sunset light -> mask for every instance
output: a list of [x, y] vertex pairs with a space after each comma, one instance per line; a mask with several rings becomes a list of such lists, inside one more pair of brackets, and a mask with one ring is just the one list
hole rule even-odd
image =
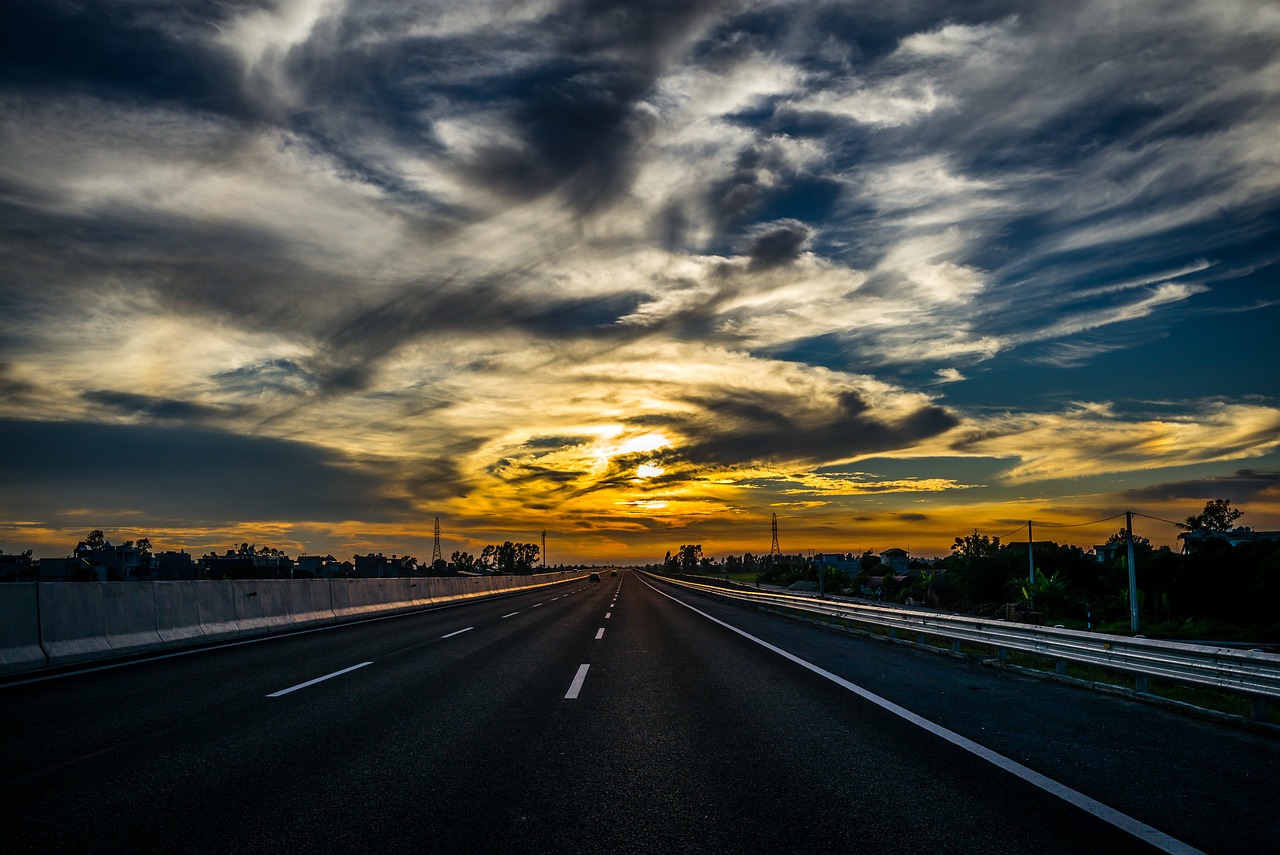
[[[445, 554], [551, 534], [557, 560], [650, 562], [687, 539], [714, 555], [769, 548], [775, 512], [785, 550], [890, 548], [940, 556], [965, 532], [1005, 533], [1030, 518], [1068, 526], [1133, 508], [1176, 522], [1214, 498], [1231, 497], [1257, 529], [1280, 527], [1280, 383], [1273, 331], [1280, 326], [1278, 208], [1276, 19], [1265, 3], [1186, 3], [1157, 14], [1136, 3], [929, 10], [907, 4], [881, 17], [856, 3], [680, 4], [670, 15], [565, 4], [353, 4], [274, 0], [270, 4], [124, 7], [89, 23], [71, 61], [16, 53], [4, 92], [3, 231], [0, 328], [0, 550], [62, 556], [93, 528], [196, 552], [257, 539], [293, 552], [431, 554], [437, 516]], [[79, 4], [29, 5], [32, 32], [60, 33], [78, 19]], [[1176, 547], [1177, 526], [1142, 520], [1143, 536]], [[1107, 531], [1063, 529], [1087, 549]]]

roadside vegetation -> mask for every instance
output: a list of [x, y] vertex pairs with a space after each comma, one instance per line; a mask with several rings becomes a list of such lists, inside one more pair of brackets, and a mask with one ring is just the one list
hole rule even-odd
[[[1077, 546], [1036, 541], [1029, 563], [1026, 541], [1007, 543], [978, 533], [956, 538], [949, 556], [931, 561], [913, 560], [907, 573], [885, 573], [880, 558], [869, 550], [857, 557], [853, 573], [824, 569], [820, 583], [827, 594], [867, 596], [886, 602], [922, 604], [951, 611], [990, 615], [1031, 622], [1123, 634], [1131, 632], [1126, 531], [1122, 529], [1107, 538], [1102, 558]], [[1197, 534], [1195, 550], [1185, 555], [1136, 536], [1133, 541], [1140, 633], [1153, 638], [1233, 642], [1280, 642], [1280, 541], [1274, 539], [1232, 544], [1224, 537], [1243, 514], [1227, 499], [1208, 501], [1202, 513], [1186, 518], [1185, 530]], [[801, 582], [813, 589], [819, 582], [819, 568], [805, 556], [730, 556], [719, 562], [703, 553], [701, 545], [681, 545], [675, 553], [668, 553], [661, 569], [668, 573], [717, 575], [745, 582], [788, 587]], [[1031, 561], [1036, 569], [1034, 582], [1029, 578]]]

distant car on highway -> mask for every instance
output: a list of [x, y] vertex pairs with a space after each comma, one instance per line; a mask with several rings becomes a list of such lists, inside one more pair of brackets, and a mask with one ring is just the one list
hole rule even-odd
[[619, 573], [615, 570], [614, 570], [610, 572], [610, 576], [613, 577], [617, 577]]
[[589, 582], [594, 583], [601, 581], [601, 575], [597, 572], [591, 572], [588, 578]]

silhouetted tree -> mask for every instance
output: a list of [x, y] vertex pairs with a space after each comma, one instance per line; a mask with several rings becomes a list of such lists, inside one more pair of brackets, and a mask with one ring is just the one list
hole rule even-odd
[[697, 569], [700, 563], [702, 556], [702, 546], [699, 544], [680, 545], [678, 552], [678, 559], [681, 569], [686, 572], [690, 572]]
[[1225, 532], [1230, 530], [1236, 520], [1243, 516], [1244, 512], [1230, 506], [1230, 500], [1224, 499], [1217, 499], [1207, 501], [1201, 514], [1189, 516], [1186, 521], [1187, 527], [1193, 530], [1204, 530], [1218, 532]]

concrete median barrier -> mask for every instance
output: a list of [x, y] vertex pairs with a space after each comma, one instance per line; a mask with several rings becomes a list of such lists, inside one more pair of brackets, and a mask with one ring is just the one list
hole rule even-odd
[[285, 582], [292, 626], [310, 626], [336, 622], [336, 618], [333, 610], [332, 593], [328, 580], [316, 579], [302, 579]]
[[238, 637], [242, 634], [238, 619], [236, 605], [236, 591], [228, 581], [202, 580], [182, 583], [191, 586], [195, 590], [199, 615], [199, 623], [206, 640], [214, 641]]
[[291, 592], [289, 580], [237, 580], [224, 583], [231, 587], [236, 611], [236, 619], [242, 634], [256, 634], [290, 626], [292, 621], [288, 596]]
[[340, 579], [53, 583], [13, 583], [0, 586], [0, 675], [157, 649], [264, 634], [290, 629], [413, 611], [437, 603], [543, 586], [574, 577], [561, 573], [535, 576], [421, 577], [370, 579]]
[[156, 649], [165, 644], [158, 634], [156, 608], [152, 582], [107, 582], [102, 584], [102, 608], [104, 612], [106, 639], [114, 655], [124, 655]]
[[91, 582], [87, 583], [45, 583], [40, 586], [40, 626], [41, 642], [51, 666], [111, 656], [112, 649], [107, 639], [107, 612], [104, 606], [103, 586], [116, 583]]
[[0, 675], [20, 673], [45, 667], [49, 662], [40, 643], [38, 608], [38, 587], [36, 583], [8, 583], [0, 586]]
[[201, 618], [198, 590], [195, 582], [179, 581], [161, 581], [152, 583], [155, 606], [157, 634], [166, 646], [175, 646], [207, 640]]
[[394, 613], [415, 608], [414, 600], [417, 589], [409, 587], [411, 580], [404, 578], [387, 579], [330, 579], [334, 614], [340, 620]]

